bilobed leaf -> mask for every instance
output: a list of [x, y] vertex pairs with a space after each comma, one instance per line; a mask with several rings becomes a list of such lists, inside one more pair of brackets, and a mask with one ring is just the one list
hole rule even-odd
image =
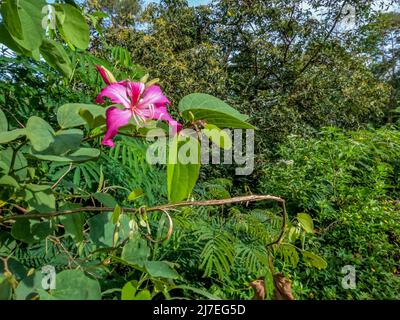
[[28, 203], [29, 207], [28, 209], [37, 211], [41, 213], [51, 212], [55, 210], [55, 196], [49, 185], [43, 185], [27, 184], [25, 191], [25, 198], [24, 200]]
[[[17, 46], [22, 48], [27, 51], [32, 52], [36, 50], [40, 47], [44, 33], [44, 30], [41, 23], [42, 21], [42, 15], [41, 10], [46, 3], [41, 0], [9, 0], [3, 4], [2, 7], [3, 12], [3, 5], [5, 10], [9, 15], [12, 11], [12, 14], [8, 16], [5, 22], [5, 26], [10, 36]], [[17, 12], [15, 10], [15, 5], [8, 5], [9, 1], [16, 3]], [[12, 19], [18, 19], [19, 23]]]
[[101, 122], [105, 123], [105, 108], [97, 105], [86, 104], [74, 103], [69, 103], [71, 104], [66, 104], [60, 107], [57, 112], [57, 120], [61, 128], [71, 128], [87, 124], [88, 122], [89, 126], [95, 122]]
[[[168, 197], [170, 202], [177, 202], [185, 199], [188, 197], [196, 183], [199, 175], [200, 165], [200, 144], [197, 139], [190, 137], [181, 137], [179, 133], [171, 140], [169, 151], [167, 169], [167, 177]], [[183, 162], [187, 155], [188, 163]]]
[[150, 276], [154, 278], [160, 277], [162, 278], [177, 279], [179, 276], [175, 269], [172, 268], [167, 262], [163, 261], [148, 261], [145, 263], [145, 267]]
[[101, 290], [99, 282], [86, 276], [81, 270], [66, 270], [57, 274], [56, 279], [56, 288], [50, 291], [50, 295], [57, 299], [64, 300], [101, 300]]
[[145, 263], [150, 255], [150, 249], [147, 244], [147, 241], [143, 239], [138, 235], [134, 236], [136, 237], [131, 238], [128, 242], [123, 248], [121, 256], [121, 259], [129, 263], [136, 265], [140, 267], [144, 267]]
[[137, 290], [136, 283], [132, 282], [134, 281], [128, 281], [123, 287], [121, 291], [121, 300], [134, 300], [135, 295]]
[[28, 120], [26, 127], [26, 134], [32, 145], [35, 151], [42, 151], [48, 148], [54, 141], [54, 137], [55, 133], [53, 129], [46, 121], [41, 118], [36, 116], [31, 116]]
[[310, 252], [306, 251], [302, 251], [303, 260], [307, 265], [315, 267], [319, 269], [325, 269], [327, 266], [327, 262], [321, 257]]
[[73, 72], [72, 64], [70, 59], [62, 45], [50, 39], [44, 39], [40, 47], [40, 52], [43, 57], [49, 65], [55, 69], [60, 72], [66, 77], [70, 78]]
[[56, 18], [57, 27], [61, 35], [66, 42], [73, 46], [83, 50], [87, 49], [89, 42], [89, 27], [85, 20], [85, 19], [81, 12], [76, 8], [68, 4], [57, 4], [56, 7]]
[[195, 93], [185, 96], [179, 103], [179, 109], [182, 113], [183, 117], [189, 120], [191, 114], [193, 115], [195, 120], [205, 120], [207, 123], [215, 125], [220, 128], [243, 128], [254, 129], [255, 127], [245, 122], [248, 117], [240, 113], [223, 101], [211, 95], [199, 93]]
[[313, 221], [311, 217], [311, 216], [306, 213], [298, 213], [297, 215], [297, 219], [304, 230], [309, 233], [313, 233], [314, 232], [314, 228]]
[[0, 134], [4, 132], [7, 132], [8, 130], [8, 122], [6, 117], [3, 111], [0, 108]]
[[50, 153], [57, 155], [66, 155], [71, 154], [71, 152], [77, 151], [79, 148], [83, 138], [83, 131], [78, 129], [67, 129], [69, 130], [64, 130], [56, 132], [54, 144], [52, 142]]

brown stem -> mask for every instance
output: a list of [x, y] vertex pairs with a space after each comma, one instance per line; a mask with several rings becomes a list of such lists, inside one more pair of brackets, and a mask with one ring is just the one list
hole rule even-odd
[[[195, 201], [188, 201], [166, 204], [149, 208], [146, 209], [146, 212], [165, 211], [179, 207], [192, 206], [210, 206], [221, 205], [245, 202], [275, 201], [281, 204], [282, 208], [282, 224], [280, 233], [277, 239], [267, 245], [269, 246], [280, 243], [283, 238], [286, 226], [286, 211], [285, 200], [279, 197], [270, 195], [249, 195], [247, 196], [241, 196], [232, 198], [215, 200]], [[49, 212], [45, 214], [29, 214], [12, 216], [0, 219], [0, 223], [7, 221], [18, 219], [40, 219], [42, 218], [46, 219], [53, 218], [58, 216], [74, 214], [84, 212], [109, 212], [114, 210], [114, 208], [108, 207], [89, 207], [91, 206], [69, 210]], [[141, 208], [122, 208], [124, 212], [136, 213], [140, 212]]]

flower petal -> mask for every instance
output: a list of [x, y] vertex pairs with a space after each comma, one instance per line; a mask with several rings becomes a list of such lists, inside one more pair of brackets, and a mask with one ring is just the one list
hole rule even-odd
[[128, 82], [127, 87], [128, 85], [128, 94], [130, 98], [131, 102], [132, 105], [136, 105], [138, 103], [139, 99], [145, 88], [145, 87], [144, 83], [140, 82]]
[[96, 67], [100, 74], [104, 82], [108, 85], [112, 84], [117, 82], [115, 78], [111, 72], [103, 66], [97, 65], [96, 66]]
[[139, 102], [138, 108], [142, 109], [146, 109], [148, 105], [152, 104], [156, 107], [163, 106], [166, 104], [170, 104], [170, 102], [164, 95], [160, 87], [156, 85], [151, 85], [145, 89], [143, 93], [143, 97]]
[[126, 109], [122, 110], [116, 107], [109, 107], [106, 112], [106, 124], [107, 130], [101, 144], [113, 147], [114, 145], [113, 139], [118, 133], [118, 129], [123, 126], [127, 125], [132, 116], [132, 112], [130, 109]]
[[127, 87], [122, 84], [118, 83], [113, 83], [104, 88], [100, 93], [96, 99], [96, 103], [104, 103], [104, 97], [107, 97], [114, 103], [120, 104], [126, 108], [130, 108], [130, 98], [128, 97], [128, 93], [129, 89], [127, 89]]

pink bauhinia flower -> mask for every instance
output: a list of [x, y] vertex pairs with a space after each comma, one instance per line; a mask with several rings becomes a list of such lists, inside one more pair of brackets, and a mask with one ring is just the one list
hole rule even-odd
[[113, 147], [114, 145], [113, 139], [117, 134], [119, 128], [128, 124], [132, 118], [139, 127], [146, 121], [150, 119], [157, 120], [163, 120], [167, 121], [175, 133], [181, 130], [182, 126], [168, 114], [166, 105], [171, 103], [164, 95], [158, 85], [151, 85], [147, 87], [141, 82], [133, 82], [126, 80], [117, 82], [111, 72], [105, 68], [100, 66], [96, 66], [107, 86], [102, 90], [96, 99], [96, 103], [104, 103], [104, 97], [108, 97], [112, 102], [122, 106], [124, 109], [112, 106], [106, 110], [106, 125], [107, 129], [101, 144]]

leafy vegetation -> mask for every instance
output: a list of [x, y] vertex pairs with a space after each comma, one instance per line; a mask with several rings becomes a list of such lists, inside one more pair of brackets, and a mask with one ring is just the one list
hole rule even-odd
[[[177, 299], [400, 299], [400, 209], [398, 200], [400, 176], [399, 85], [399, 13], [393, 5], [390, 12], [368, 0], [358, 1], [244, 1], [218, 0], [206, 5], [192, 7], [184, 0], [164, 0], [143, 7], [137, 0], [113, 1], [104, 0], [72, 1], [0, 0], [0, 71], [0, 299], [119, 299], [126, 300]], [[220, 156], [249, 141], [229, 132], [234, 129], [255, 130], [255, 167], [250, 175], [237, 175], [235, 163], [203, 163], [204, 145], [213, 146], [205, 155]], [[349, 4], [355, 13], [350, 24], [345, 11]], [[160, 161], [149, 161], [149, 152], [157, 151]]]

